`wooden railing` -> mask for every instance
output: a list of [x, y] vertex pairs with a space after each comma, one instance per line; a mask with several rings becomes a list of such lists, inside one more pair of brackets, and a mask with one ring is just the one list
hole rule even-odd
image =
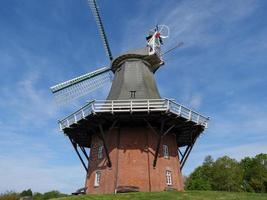
[[101, 113], [110, 113], [112, 114], [117, 113], [121, 113], [125, 112], [129, 113], [144, 112], [148, 113], [153, 112], [169, 112], [174, 114], [180, 117], [193, 122], [199, 125], [203, 125], [206, 129], [208, 125], [209, 118], [205, 117], [202, 115], [184, 106], [179, 104], [172, 100], [166, 99], [131, 99], [129, 100], [95, 100], [88, 103], [80, 109], [75, 112], [67, 117], [59, 121], [60, 129], [62, 130], [65, 128], [69, 127], [73, 124], [86, 117], [92, 114]]

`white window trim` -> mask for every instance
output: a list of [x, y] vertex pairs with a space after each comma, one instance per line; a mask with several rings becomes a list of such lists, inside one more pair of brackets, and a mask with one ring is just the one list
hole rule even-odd
[[103, 145], [99, 145], [97, 151], [97, 155], [98, 159], [102, 159], [103, 157]]
[[167, 186], [171, 186], [172, 184], [172, 172], [170, 170], [166, 170], [166, 182]]
[[96, 171], [95, 174], [94, 186], [97, 187], [101, 186], [100, 185], [101, 172], [100, 171]]
[[164, 158], [168, 159], [169, 157], [169, 149], [167, 145], [163, 145], [163, 154]]

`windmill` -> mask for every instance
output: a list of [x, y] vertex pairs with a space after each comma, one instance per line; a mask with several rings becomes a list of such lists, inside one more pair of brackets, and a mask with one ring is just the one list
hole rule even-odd
[[154, 29], [150, 30], [145, 47], [123, 53], [114, 59], [112, 54], [100, 15], [96, 0], [87, 0], [94, 16], [105, 50], [110, 62], [107, 66], [51, 87], [52, 92], [59, 103], [66, 103], [100, 88], [111, 81], [112, 85], [106, 100], [92, 100], [70, 115], [59, 121], [60, 128], [70, 140], [86, 172], [86, 193], [108, 193], [132, 191], [160, 191], [168, 189], [183, 190], [183, 185], [181, 171], [199, 135], [207, 128], [208, 118], [170, 99], [161, 98], [153, 75], [164, 63], [161, 50], [162, 41], [169, 37], [169, 28], [165, 25], [157, 25]]

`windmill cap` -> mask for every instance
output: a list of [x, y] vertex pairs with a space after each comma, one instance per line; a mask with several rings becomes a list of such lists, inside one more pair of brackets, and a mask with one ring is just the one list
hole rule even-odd
[[163, 63], [163, 62], [158, 55], [154, 54], [153, 55], [149, 55], [149, 51], [148, 47], [144, 47], [144, 48], [135, 49], [124, 53], [114, 59], [111, 64], [111, 68], [114, 73], [120, 67], [123, 62], [129, 59], [140, 59], [146, 62], [149, 66], [151, 70], [155, 73], [158, 68], [165, 63]]

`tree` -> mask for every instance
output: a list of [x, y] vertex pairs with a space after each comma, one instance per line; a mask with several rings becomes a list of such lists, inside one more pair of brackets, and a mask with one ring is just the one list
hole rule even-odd
[[213, 160], [211, 156], [206, 156], [204, 160], [203, 165], [195, 169], [193, 173], [189, 176], [186, 182], [186, 189], [191, 190], [211, 190], [211, 176], [212, 170]]
[[210, 166], [211, 167], [213, 165], [214, 161], [211, 155], [209, 155], [205, 157], [204, 160], [203, 165]]
[[212, 186], [214, 190], [225, 191], [242, 191], [242, 187], [241, 189], [243, 175], [241, 167], [240, 167], [238, 162], [234, 159], [229, 158], [228, 156], [224, 156], [224, 157], [219, 158], [214, 162], [212, 172], [213, 170], [212, 177]]
[[202, 165], [196, 168], [189, 176], [186, 181], [186, 189], [191, 190], [206, 190], [229, 191], [236, 191], [259, 192], [267, 192], [267, 154], [257, 154], [254, 158], [246, 157], [239, 162], [226, 156], [219, 158], [214, 162], [211, 156], [206, 156]]
[[[194, 177], [194, 174], [193, 176], [188, 178], [186, 182], [186, 189], [191, 190], [211, 190], [211, 186], [210, 182], [206, 179], [205, 179], [202, 177]], [[203, 169], [201, 168], [197, 169], [200, 171]], [[196, 173], [198, 173], [197, 171]]]
[[241, 160], [240, 164], [243, 170], [243, 185], [242, 185], [245, 191], [252, 192], [267, 192], [267, 154], [259, 154], [252, 158], [247, 157]]
[[33, 194], [31, 189], [27, 189], [29, 190], [25, 190], [20, 193], [21, 198], [22, 197], [27, 196], [32, 196]]

